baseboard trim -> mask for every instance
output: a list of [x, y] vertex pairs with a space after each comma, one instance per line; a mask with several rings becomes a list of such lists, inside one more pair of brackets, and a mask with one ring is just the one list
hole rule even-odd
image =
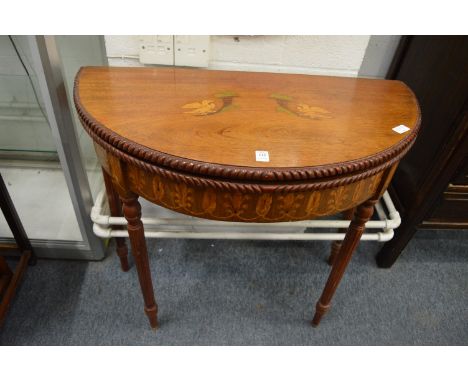
[[[259, 72], [284, 73], [330, 76], [347, 77], [357, 77], [359, 69], [351, 70], [327, 68], [313, 67], [290, 66], [265, 64], [245, 63], [218, 61], [214, 60], [209, 62], [208, 70], [214, 70], [246, 71]], [[131, 66], [142, 67], [146, 65], [139, 63], [138, 58], [128, 57], [120, 58], [112, 57], [108, 57], [110, 66]]]
[[263, 64], [243, 63], [216, 61], [210, 61], [208, 69], [221, 70], [246, 71], [261, 72], [284, 73], [316, 75], [346, 77], [357, 77], [358, 73], [358, 69], [354, 70], [350, 70], [326, 68], [309, 67], [291, 66], [275, 65]]
[[[70, 260], [77, 260], [98, 261], [102, 260], [107, 256], [99, 256], [89, 248], [89, 246], [80, 242], [70, 241], [54, 241], [34, 239], [30, 239], [34, 254], [39, 258]], [[13, 250], [3, 251], [3, 254], [10, 256], [19, 256], [21, 255], [18, 250]], [[11, 239], [4, 239], [0, 239], [0, 243], [11, 244], [16, 243]], [[106, 245], [109, 241], [105, 241]]]

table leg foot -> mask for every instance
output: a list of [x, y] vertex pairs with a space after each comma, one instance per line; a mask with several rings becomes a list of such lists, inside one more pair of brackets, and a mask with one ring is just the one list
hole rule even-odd
[[147, 250], [144, 232], [144, 228], [141, 219], [141, 207], [138, 201], [138, 196], [134, 194], [128, 194], [124, 197], [120, 196], [123, 204], [123, 212], [128, 224], [128, 230], [132, 252], [137, 270], [140, 285], [144, 300], [145, 312], [150, 322], [151, 327], [154, 329], [158, 327], [158, 320], [157, 318], [158, 308], [155, 300]]
[[150, 308], [145, 307], [145, 312], [147, 316], [150, 323], [150, 325], [152, 329], [156, 330], [159, 328], [159, 324], [157, 316], [157, 307], [156, 305]]
[[350, 224], [345, 237], [336, 256], [333, 260], [331, 272], [321, 296], [316, 306], [316, 311], [312, 323], [313, 326], [317, 326], [324, 315], [330, 307], [331, 300], [342, 278], [354, 251], [357, 246], [364, 231], [366, 222], [370, 219], [373, 213], [375, 204], [378, 200], [368, 200], [358, 207], [353, 219]]
[[312, 321], [311, 320], [311, 324], [313, 327], [317, 327], [319, 324], [324, 314], [329, 310], [330, 306], [331, 305], [322, 305], [319, 300], [316, 305], [316, 311]]

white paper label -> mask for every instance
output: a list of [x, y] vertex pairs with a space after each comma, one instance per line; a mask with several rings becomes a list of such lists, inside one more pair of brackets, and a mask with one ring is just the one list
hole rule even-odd
[[411, 129], [404, 125], [400, 125], [398, 126], [393, 128], [392, 130], [400, 134], [404, 133], [410, 130]]
[[268, 151], [255, 151], [256, 157], [256, 161], [261, 162], [269, 162], [269, 155]]

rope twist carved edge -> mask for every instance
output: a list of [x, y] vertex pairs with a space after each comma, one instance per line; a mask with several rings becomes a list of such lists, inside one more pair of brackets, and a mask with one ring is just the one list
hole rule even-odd
[[383, 171], [391, 166], [407, 153], [411, 146], [407, 145], [404, 150], [390, 160], [376, 167], [358, 174], [342, 177], [326, 181], [320, 181], [296, 184], [279, 184], [239, 183], [184, 174], [156, 166], [129, 155], [103, 140], [79, 117], [82, 122], [85, 129], [94, 141], [114, 156], [120, 159], [124, 162], [173, 181], [183, 183], [191, 186], [204, 188], [209, 187], [225, 191], [231, 191], [245, 193], [284, 192], [297, 192], [319, 190], [337, 187], [353, 183], [372, 176]]

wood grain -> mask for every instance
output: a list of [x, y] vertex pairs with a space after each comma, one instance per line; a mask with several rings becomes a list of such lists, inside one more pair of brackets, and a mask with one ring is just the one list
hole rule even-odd
[[365, 224], [371, 217], [374, 211], [374, 206], [378, 199], [371, 199], [360, 205], [356, 210], [354, 218], [351, 222], [336, 258], [333, 260], [332, 269], [320, 298], [316, 305], [316, 311], [312, 321], [312, 326], [318, 326], [324, 314], [329, 310], [332, 298], [344, 274], [347, 267], [365, 229]]
[[[122, 68], [86, 67], [81, 70], [77, 78], [76, 89], [77, 107], [93, 117], [94, 121], [113, 132], [126, 141], [138, 143], [152, 150], [197, 162], [247, 167], [301, 168], [355, 160], [373, 156], [399, 144], [418, 127], [419, 111], [414, 95], [402, 82], [394, 81], [297, 75], [162, 68]], [[203, 115], [188, 113], [184, 106], [203, 101], [219, 102], [219, 96], [232, 93], [231, 106], [215, 114]], [[271, 162], [265, 163], [255, 161], [255, 150], [268, 150]], [[413, 130], [401, 135], [393, 132], [392, 128], [403, 123]]]
[[[332, 266], [341, 248], [342, 242], [343, 241], [333, 241], [331, 245], [331, 249], [330, 254], [327, 260], [327, 263], [331, 266]], [[347, 210], [342, 213], [342, 216], [343, 220], [349, 220], [351, 221], [353, 217], [355, 212], [353, 207], [353, 209]], [[347, 228], [340, 228], [339, 230], [338, 228], [338, 233], [345, 233], [347, 232]]]
[[141, 221], [141, 207], [138, 201], [138, 195], [128, 193], [120, 196], [122, 201], [124, 215], [128, 223], [128, 231], [131, 244], [133, 258], [134, 258], [144, 302], [144, 309], [152, 328], [157, 329], [159, 325], [157, 315], [158, 311], [158, 307], [155, 300], [152, 282], [151, 273], [149, 266], [149, 262], [144, 233], [143, 225]]

